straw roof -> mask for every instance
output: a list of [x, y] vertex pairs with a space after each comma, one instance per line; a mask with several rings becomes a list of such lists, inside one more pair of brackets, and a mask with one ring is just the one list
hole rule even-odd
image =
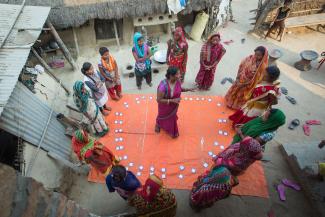
[[[119, 19], [125, 17], [135, 17], [149, 15], [159, 13], [165, 13], [168, 11], [167, 0], [26, 0], [26, 5], [48, 6], [52, 7], [49, 17], [51, 22], [58, 28], [65, 28], [73, 26], [80, 26], [90, 19], [100, 18], [101, 19]], [[181, 13], [189, 13], [193, 11], [197, 11], [219, 4], [221, 0], [189, 0], [186, 9]], [[22, 0], [0, 0], [0, 3], [20, 4]]]

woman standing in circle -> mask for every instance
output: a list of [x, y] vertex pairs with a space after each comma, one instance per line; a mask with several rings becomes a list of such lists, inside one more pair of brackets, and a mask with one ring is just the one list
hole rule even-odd
[[246, 103], [257, 84], [261, 82], [264, 76], [265, 70], [268, 65], [268, 53], [266, 48], [262, 46], [258, 46], [255, 50], [255, 54], [247, 57], [242, 61], [239, 67], [238, 72], [236, 79], [234, 83], [228, 91], [225, 97], [226, 102], [228, 107], [234, 109], [239, 109]]
[[134, 48], [133, 46], [132, 51], [135, 61], [136, 61], [135, 66], [136, 84], [139, 90], [141, 89], [142, 83], [143, 78], [145, 78], [147, 84], [151, 87], [152, 85], [152, 81], [151, 62], [150, 58], [152, 54], [151, 53], [149, 47], [144, 41], [142, 34], [138, 32], [136, 32], [133, 39], [134, 41]]
[[158, 115], [156, 121], [156, 125], [155, 130], [158, 134], [161, 128], [165, 130], [168, 134], [174, 138], [178, 138], [179, 134], [177, 123], [178, 118], [177, 113], [180, 101], [181, 101], [181, 92], [192, 91], [194, 89], [188, 89], [182, 88], [182, 85], [180, 81], [180, 77], [181, 77], [179, 68], [174, 67], [169, 67], [167, 71], [166, 77], [167, 78], [160, 82], [157, 92], [158, 111]]
[[221, 59], [226, 52], [225, 48], [221, 45], [220, 40], [220, 35], [221, 34], [217, 33], [210, 36], [206, 43], [202, 46], [200, 58], [200, 69], [197, 75], [196, 79], [196, 83], [199, 89], [205, 90], [209, 90], [213, 83], [215, 74], [216, 68]]
[[183, 30], [181, 27], [177, 27], [174, 32], [173, 35], [173, 39], [171, 39], [167, 42], [168, 46], [167, 55], [167, 63], [169, 67], [176, 67], [179, 69], [180, 73], [180, 79], [182, 83], [183, 83], [186, 71], [186, 68], [188, 56], [188, 44], [185, 37]]
[[94, 68], [91, 63], [87, 62], [85, 62], [82, 67], [81, 71], [84, 75], [84, 81], [87, 86], [91, 91], [96, 104], [99, 108], [103, 115], [108, 115], [107, 111], [111, 111], [111, 107], [106, 107], [106, 104], [108, 100], [108, 93], [105, 84], [105, 79], [101, 76], [99, 72], [94, 70]]

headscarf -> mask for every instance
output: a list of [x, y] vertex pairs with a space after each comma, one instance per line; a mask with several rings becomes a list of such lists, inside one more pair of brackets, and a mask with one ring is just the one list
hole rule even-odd
[[144, 186], [142, 188], [138, 193], [144, 200], [148, 202], [152, 202], [159, 191], [162, 186], [163, 188], [163, 181], [155, 175], [151, 175], [146, 181]]
[[179, 39], [178, 44], [180, 47], [184, 47], [186, 46], [187, 48], [188, 44], [189, 43], [187, 43], [185, 35], [183, 30], [182, 27], [177, 27], [174, 32], [173, 34], [176, 34], [180, 36], [180, 41]]
[[[218, 47], [222, 48], [222, 45], [221, 44], [217, 45], [213, 45], [212, 43], [212, 39], [215, 37], [219, 37], [220, 40], [220, 35], [219, 33], [215, 33], [211, 35], [210, 35], [207, 41], [202, 47], [201, 51], [201, 55], [203, 55], [203, 59], [209, 62], [211, 61], [211, 48], [213, 47], [220, 46]], [[217, 60], [221, 57], [219, 57], [215, 60]]]
[[206, 183], [214, 184], [212, 183], [225, 184], [229, 184], [231, 181], [231, 174], [229, 170], [225, 167], [221, 166], [216, 166], [211, 170], [203, 180], [203, 184], [208, 184]]
[[[285, 114], [280, 110], [278, 109], [272, 109], [270, 114], [267, 120], [263, 121], [262, 117], [259, 117], [252, 120], [246, 123], [241, 129], [242, 133], [246, 136], [249, 136], [255, 138], [266, 132], [271, 132], [275, 131], [281, 126], [285, 124], [286, 118]], [[238, 142], [242, 140], [238, 134], [234, 136], [232, 143], [233, 144]]]
[[73, 150], [76, 154], [78, 156], [79, 160], [83, 160], [83, 155], [82, 151], [87, 144], [92, 143], [93, 145], [93, 139], [90, 138], [87, 132], [81, 129], [74, 132], [72, 139], [72, 146]]
[[[134, 35], [133, 39], [134, 45], [134, 49], [138, 57], [142, 58], [146, 55], [148, 51], [148, 47], [146, 43], [142, 43], [144, 44], [140, 47], [138, 43], [138, 42], [142, 37], [143, 39], [143, 35], [141, 33], [137, 32]], [[150, 68], [151, 62], [149, 58], [148, 57], [145, 61], [146, 67], [148, 69]]]
[[74, 93], [74, 101], [76, 105], [81, 112], [87, 112], [88, 102], [90, 95], [89, 93], [86, 89], [85, 94], [82, 90], [84, 83], [80, 81], [76, 81], [73, 87]]

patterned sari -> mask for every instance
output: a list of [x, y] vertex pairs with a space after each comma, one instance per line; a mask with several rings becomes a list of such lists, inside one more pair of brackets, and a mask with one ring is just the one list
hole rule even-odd
[[224, 199], [230, 195], [233, 186], [237, 185], [238, 183], [237, 179], [233, 176], [227, 168], [222, 166], [216, 166], [210, 171], [208, 171], [202, 175], [198, 177], [197, 181], [193, 185], [190, 195], [190, 204], [192, 208], [197, 209], [207, 208], [213, 205], [218, 200]]
[[93, 138], [88, 135], [86, 131], [82, 130], [77, 130], [74, 134], [72, 138], [72, 146], [73, 150], [79, 159], [79, 160], [91, 165], [93, 167], [100, 172], [105, 175], [109, 173], [113, 165], [118, 162], [112, 152], [102, 144]]
[[265, 71], [265, 70], [268, 65], [268, 53], [266, 49], [263, 59], [257, 67], [255, 55], [251, 55], [244, 59], [239, 66], [237, 78], [235, 82], [228, 91], [225, 97], [226, 102], [228, 107], [234, 109], [240, 109], [247, 101], [251, 96], [251, 94], [256, 85], [262, 81]]
[[228, 168], [231, 172], [232, 174], [237, 176], [238, 175], [243, 172], [252, 164], [257, 160], [260, 160], [262, 157], [262, 153], [263, 149], [259, 142], [256, 139], [249, 137], [244, 138], [241, 142], [230, 145], [230, 146], [219, 154], [218, 155], [214, 160], [216, 166], [224, 166]]
[[257, 85], [255, 89], [253, 91], [251, 99], [239, 110], [237, 110], [234, 114], [229, 117], [229, 119], [233, 121], [233, 125], [240, 124], [244, 124], [251, 120], [255, 118], [263, 115], [265, 111], [267, 111], [272, 106], [273, 100], [279, 96], [279, 86], [277, 85], [281, 84], [277, 81], [272, 84], [267, 83], [263, 83], [263, 82]]
[[180, 37], [180, 39], [177, 43], [173, 40], [169, 40], [167, 44], [168, 44], [168, 48], [170, 52], [168, 57], [169, 67], [176, 67], [180, 70], [181, 76], [181, 80], [183, 83], [185, 77], [187, 61], [187, 54], [188, 44], [185, 37], [183, 30], [181, 27], [177, 27], [175, 30], [174, 34], [178, 34]]
[[177, 204], [175, 196], [170, 190], [165, 188], [162, 181], [156, 175], [151, 175], [146, 181], [145, 185], [133, 195], [128, 200], [130, 205], [136, 208], [136, 212], [137, 216], [142, 217], [140, 216], [147, 217], [171, 217], [176, 216], [176, 212]]
[[208, 90], [212, 85], [214, 81], [215, 72], [217, 67], [217, 65], [221, 59], [223, 55], [224, 50], [223, 46], [220, 43], [216, 45], [212, 45], [211, 40], [215, 37], [219, 37], [220, 39], [220, 34], [214, 34], [209, 37], [209, 38], [207, 42], [202, 46], [201, 53], [200, 69], [198, 73], [195, 81], [198, 86], [199, 90], [200, 89]]
[[[162, 103], [158, 103], [158, 115], [156, 121], [156, 125], [161, 128], [165, 130], [167, 133], [173, 137], [177, 137], [179, 134], [177, 122], [178, 118], [177, 113], [179, 105], [177, 104], [172, 103], [168, 104]], [[176, 83], [173, 92], [167, 80], [162, 80], [164, 81], [161, 81], [158, 87], [158, 91], [164, 93], [164, 97], [165, 99], [169, 99], [180, 98], [182, 90], [181, 83], [180, 81], [176, 81]]]

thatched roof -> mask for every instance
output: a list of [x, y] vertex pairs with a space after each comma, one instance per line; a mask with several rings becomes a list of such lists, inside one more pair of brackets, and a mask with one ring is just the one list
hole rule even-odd
[[[168, 12], [167, 0], [26, 0], [26, 5], [51, 6], [52, 7], [49, 17], [51, 22], [58, 28], [65, 28], [73, 26], [79, 26], [86, 22], [87, 20], [96, 18], [103, 19], [119, 19], [125, 17], [135, 17]], [[221, 0], [189, 0], [187, 7], [182, 13], [189, 13], [193, 11], [198, 11], [212, 6], [213, 5], [219, 5]], [[20, 4], [22, 0], [0, 0], [0, 3]]]

